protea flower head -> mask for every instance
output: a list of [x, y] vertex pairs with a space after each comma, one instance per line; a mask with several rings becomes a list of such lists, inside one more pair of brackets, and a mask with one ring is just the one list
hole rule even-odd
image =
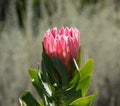
[[50, 30], [50, 28], [44, 35], [44, 39], [43, 44], [45, 51], [50, 58], [53, 58], [51, 57], [55, 56], [62, 61], [68, 71], [69, 74], [70, 72], [69, 73], [70, 60], [71, 62], [74, 58], [76, 60], [78, 56], [78, 54], [80, 47], [80, 33], [77, 28], [71, 28], [73, 27], [69, 28], [68, 27], [64, 28], [65, 27], [60, 28], [59, 32], [57, 32], [57, 28], [56, 27]]

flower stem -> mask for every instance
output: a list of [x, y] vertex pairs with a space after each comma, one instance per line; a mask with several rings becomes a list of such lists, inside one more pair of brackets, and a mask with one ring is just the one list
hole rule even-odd
[[57, 98], [56, 102], [56, 106], [62, 106], [62, 100], [61, 102], [62, 94], [62, 89], [60, 87], [56, 92], [56, 100]]

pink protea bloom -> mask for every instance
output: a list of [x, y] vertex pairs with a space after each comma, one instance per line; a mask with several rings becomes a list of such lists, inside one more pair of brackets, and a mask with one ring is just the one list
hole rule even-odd
[[79, 33], [78, 29], [74, 28], [70, 27], [72, 28], [65, 27], [67, 28], [62, 27], [59, 31], [59, 33], [57, 33], [57, 29], [56, 27], [50, 30], [50, 28], [44, 35], [44, 39], [43, 44], [45, 51], [50, 58], [53, 58], [51, 57], [55, 56], [63, 62], [69, 74], [70, 74], [70, 68], [69, 70], [70, 64], [70, 60], [71, 62], [74, 58], [75, 60], [77, 59], [80, 47], [80, 31]]

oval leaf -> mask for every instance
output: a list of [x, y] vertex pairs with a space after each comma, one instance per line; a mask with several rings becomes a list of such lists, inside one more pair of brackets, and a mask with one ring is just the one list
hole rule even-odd
[[78, 82], [77, 89], [81, 89], [82, 93], [82, 96], [85, 96], [89, 88], [91, 80], [91, 78], [92, 77], [88, 76], [87, 77], [83, 79]]
[[72, 102], [69, 106], [90, 106], [90, 105], [95, 98], [98, 94], [99, 93], [94, 93], [94, 94], [86, 97], [80, 98]]
[[79, 70], [81, 78], [82, 79], [88, 76], [91, 76], [92, 75], [93, 67], [93, 59], [91, 59], [87, 61], [83, 67]]

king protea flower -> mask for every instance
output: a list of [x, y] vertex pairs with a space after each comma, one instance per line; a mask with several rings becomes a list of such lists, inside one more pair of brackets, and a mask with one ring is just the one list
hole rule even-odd
[[67, 28], [62, 27], [57, 34], [57, 29], [56, 27], [50, 30], [50, 28], [44, 35], [44, 39], [43, 43], [44, 49], [48, 56], [52, 59], [53, 56], [55, 56], [60, 60], [62, 61], [66, 68], [69, 74], [70, 73], [69, 70], [70, 72], [69, 66], [70, 68], [70, 62], [73, 60], [77, 60], [78, 55], [80, 47], [80, 33], [77, 28], [74, 28], [70, 27], [72, 28], [65, 27]]

